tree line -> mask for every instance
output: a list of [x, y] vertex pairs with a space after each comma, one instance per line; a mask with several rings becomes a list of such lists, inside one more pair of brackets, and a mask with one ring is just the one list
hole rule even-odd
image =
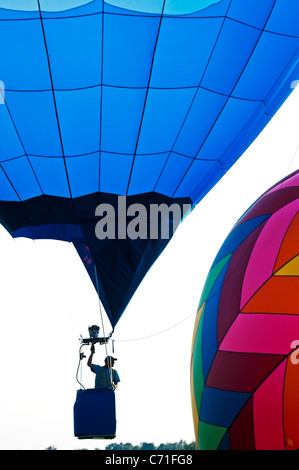
[[134, 445], [130, 443], [113, 443], [106, 446], [105, 450], [113, 450], [111, 451], [118, 450], [157, 450], [155, 451], [164, 450], [195, 450], [195, 442], [188, 443], [184, 440], [180, 440], [179, 442], [160, 444], [156, 446], [152, 443], [143, 442], [139, 445]]
[[[112, 443], [106, 446], [104, 450], [109, 450], [113, 451], [118, 450], [153, 450], [157, 451], [168, 450], [195, 450], [195, 441], [188, 443], [184, 440], [180, 440], [179, 442], [160, 444], [156, 446], [152, 443], [143, 442], [138, 445], [134, 445], [131, 443]], [[58, 450], [53, 444], [44, 450]], [[88, 450], [83, 448], [77, 450]], [[98, 448], [94, 450], [99, 450]]]

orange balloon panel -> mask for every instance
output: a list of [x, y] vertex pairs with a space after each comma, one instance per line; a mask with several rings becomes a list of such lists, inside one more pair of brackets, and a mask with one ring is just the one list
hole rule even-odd
[[[299, 277], [283, 276], [272, 276], [265, 285], [261, 287], [259, 291], [247, 304], [241, 311], [245, 313], [270, 313], [298, 314], [298, 296], [294, 295], [299, 291]], [[299, 231], [298, 236], [299, 238]]]

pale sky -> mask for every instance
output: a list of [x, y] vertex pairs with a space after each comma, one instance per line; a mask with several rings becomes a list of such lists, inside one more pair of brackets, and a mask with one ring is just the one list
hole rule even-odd
[[[119, 322], [114, 335], [114, 354], [118, 359], [116, 367], [122, 380], [116, 392], [117, 435], [114, 441], [98, 440], [80, 441], [73, 436], [73, 406], [79, 386], [76, 381], [79, 349], [79, 335], [88, 336], [88, 325], [101, 323], [97, 296], [85, 270], [72, 245], [62, 242], [14, 239], [0, 226], [1, 280], [0, 313], [1, 338], [0, 449], [43, 449], [54, 444], [58, 449], [103, 448], [111, 442], [152, 442], [156, 444], [184, 440], [191, 442], [194, 438], [189, 382], [191, 347], [194, 320], [202, 289], [213, 260], [232, 227], [252, 203], [268, 188], [299, 167], [299, 87], [259, 137], [228, 173], [185, 220], [178, 229], [173, 239], [147, 275]], [[83, 383], [86, 388], [93, 387], [94, 377], [86, 366], [86, 358], [83, 362]], [[102, 364], [106, 353], [104, 346], [96, 345], [95, 362]]]

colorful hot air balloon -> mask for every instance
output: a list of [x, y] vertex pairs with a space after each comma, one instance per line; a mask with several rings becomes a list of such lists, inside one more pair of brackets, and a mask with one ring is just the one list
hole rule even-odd
[[299, 448], [299, 408], [298, 403], [299, 383], [299, 282], [299, 172], [298, 170], [263, 194], [234, 226], [219, 252], [210, 270], [201, 298], [194, 332], [192, 362], [192, 405], [198, 449], [240, 449], [275, 450]]
[[[299, 4], [297, 0], [139, 0], [27, 0], [0, 0], [1, 83], [0, 128], [0, 221], [14, 237], [50, 238], [73, 242], [95, 285], [113, 328], [145, 274], [172, 237], [125, 237], [100, 240], [96, 235], [96, 225], [100, 219], [96, 214], [98, 204], [107, 204], [117, 211], [119, 196], [126, 196], [127, 205], [141, 204], [147, 209], [154, 204], [179, 205], [189, 204], [194, 207], [250, 145], [292, 91], [292, 83], [298, 78]], [[123, 218], [127, 226], [133, 217], [122, 210], [115, 220], [118, 229]], [[153, 219], [147, 210], [143, 223], [149, 229]]]

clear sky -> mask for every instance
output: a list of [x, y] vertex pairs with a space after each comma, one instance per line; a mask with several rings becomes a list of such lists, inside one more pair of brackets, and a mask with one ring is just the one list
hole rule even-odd
[[[251, 204], [266, 190], [285, 176], [299, 168], [299, 86], [269, 125], [236, 164], [179, 227], [173, 239], [147, 275], [118, 324], [114, 336], [114, 354], [118, 359], [116, 364], [121, 380], [116, 393], [117, 421], [117, 436], [113, 442], [155, 442], [194, 441], [189, 382], [191, 346], [194, 320], [203, 285], [214, 258], [233, 225]], [[44, 449], [52, 444], [59, 449], [103, 448], [112, 441], [77, 440], [73, 435], [73, 406], [78, 386], [76, 379], [79, 351], [79, 335], [88, 336], [88, 325], [101, 323], [98, 299], [85, 270], [72, 245], [62, 242], [14, 239], [0, 226], [0, 251], [1, 255], [0, 276], [1, 377], [0, 400], [0, 449]], [[86, 388], [93, 387], [94, 377], [87, 367], [85, 358], [82, 369], [82, 381]], [[96, 345], [95, 361], [101, 364], [106, 354], [105, 347]]]

